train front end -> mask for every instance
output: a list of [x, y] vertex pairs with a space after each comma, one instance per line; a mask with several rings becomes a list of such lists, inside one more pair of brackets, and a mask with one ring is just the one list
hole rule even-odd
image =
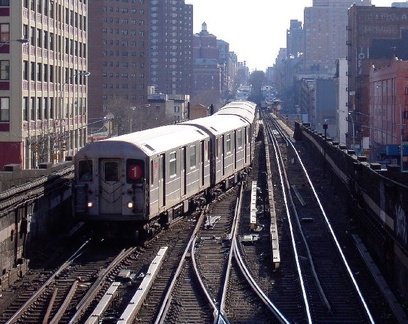
[[80, 219], [85, 221], [104, 222], [110, 221], [121, 222], [143, 223], [148, 221], [149, 212], [146, 197], [147, 172], [146, 163], [146, 156], [139, 150], [130, 144], [124, 142], [104, 141], [89, 144], [79, 151], [74, 160], [75, 164], [75, 181], [73, 189], [74, 209], [75, 215]]

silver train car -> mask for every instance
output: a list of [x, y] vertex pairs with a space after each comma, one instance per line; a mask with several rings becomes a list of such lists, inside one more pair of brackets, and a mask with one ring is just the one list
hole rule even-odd
[[147, 232], [169, 223], [177, 216], [199, 206], [240, 180], [252, 163], [253, 155], [253, 140], [256, 115], [256, 104], [246, 101], [239, 101], [228, 104], [211, 116], [185, 122], [132, 133], [87, 144], [74, 156], [75, 178], [73, 186], [73, 207], [75, 216], [81, 220], [101, 225], [110, 230], [116, 231], [120, 228], [128, 230], [137, 235], [141, 229]]

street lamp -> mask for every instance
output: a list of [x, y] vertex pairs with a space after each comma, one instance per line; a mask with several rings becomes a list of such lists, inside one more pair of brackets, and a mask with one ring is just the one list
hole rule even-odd
[[11, 40], [0, 42], [0, 47], [2, 47], [2, 46], [10, 44], [10, 42], [18, 42], [22, 44], [28, 44], [29, 42], [29, 40], [27, 39], [14, 39], [16, 40]]
[[133, 125], [133, 117], [134, 111], [138, 108], [135, 106], [131, 106], [130, 108], [132, 111], [131, 116], [129, 120], [129, 132], [132, 133]]

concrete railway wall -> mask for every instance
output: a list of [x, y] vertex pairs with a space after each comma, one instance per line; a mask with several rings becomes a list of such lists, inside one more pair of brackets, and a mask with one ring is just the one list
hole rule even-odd
[[355, 223], [358, 234], [364, 242], [390, 284], [400, 291], [403, 299], [408, 300], [408, 172], [400, 172], [399, 166], [389, 166], [387, 170], [382, 170], [379, 164], [371, 164], [364, 161], [366, 157], [357, 157], [353, 150], [348, 150], [329, 139], [325, 139], [323, 135], [309, 128], [309, 125], [296, 123], [295, 127], [294, 138], [301, 141], [305, 148], [315, 155], [317, 163], [321, 163], [324, 175], [333, 181], [341, 194], [348, 196], [350, 215], [344, 215], [351, 218]]
[[0, 171], [0, 290], [6, 288], [27, 271], [30, 265], [29, 261], [34, 256], [45, 252], [46, 243], [58, 235], [72, 219], [71, 206], [71, 183], [73, 176], [73, 167], [71, 161], [54, 165], [44, 165], [43, 169], [29, 170], [21, 170], [17, 167], [10, 166], [8, 171]]

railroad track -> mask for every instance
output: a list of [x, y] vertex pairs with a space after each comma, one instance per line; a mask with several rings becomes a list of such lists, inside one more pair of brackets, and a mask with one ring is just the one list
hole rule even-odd
[[[268, 133], [272, 141], [276, 157], [273, 163], [274, 169], [279, 170], [279, 174], [282, 191], [275, 193], [287, 204], [279, 206], [280, 212], [287, 221], [282, 224], [280, 233], [282, 253], [291, 252], [291, 260], [283, 259], [276, 277], [275, 287], [271, 295], [280, 309], [290, 321], [303, 322], [352, 322], [357, 321], [367, 323], [393, 321], [390, 310], [371, 277], [361, 275], [367, 272], [350, 235], [352, 229], [344, 208], [341, 202], [327, 199], [329, 192], [335, 197], [335, 188], [330, 188], [330, 180], [325, 178], [323, 160], [313, 161], [304, 151], [300, 154], [306, 158], [304, 162], [297, 150], [302, 151], [301, 146], [296, 146], [281, 129], [279, 125], [268, 116], [265, 117]], [[284, 291], [289, 292], [292, 298], [279, 298]], [[307, 163], [307, 172], [304, 164]]]
[[36, 280], [40, 285], [36, 288], [35, 292], [31, 291], [30, 294], [23, 294], [4, 312], [2, 317], [6, 323], [37, 323], [41, 322], [54, 323], [68, 322], [79, 309], [78, 305], [86, 302], [84, 298], [86, 295], [90, 303], [99, 290], [103, 288], [103, 284], [109, 275], [113, 275], [117, 268], [129, 255], [134, 252], [134, 249], [129, 249], [125, 251], [119, 252], [117, 247], [104, 246], [104, 248], [92, 246], [83, 245], [70, 258], [48, 277], [44, 276], [44, 282]]
[[[253, 282], [242, 273], [250, 273], [247, 263], [242, 258], [239, 247], [242, 237], [239, 224], [246, 223], [246, 234], [250, 233], [249, 210], [249, 199], [252, 194], [250, 186], [244, 185], [229, 191], [209, 206], [197, 227], [196, 238], [191, 244], [189, 257], [184, 262], [182, 275], [175, 279], [176, 283], [167, 312], [161, 316], [155, 323], [177, 323], [184, 322], [211, 323], [220, 316], [223, 318], [219, 321], [257, 322], [261, 321], [264, 323], [275, 322], [279, 316], [273, 315], [274, 311], [271, 302], [252, 277]], [[262, 145], [258, 144], [255, 161], [260, 161], [262, 171], [258, 169], [258, 162], [254, 162], [254, 170], [248, 178], [264, 178], [261, 190], [260, 201], [266, 199], [266, 185], [265, 172], [264, 153], [262, 156]], [[268, 230], [261, 230], [261, 236], [266, 236], [265, 243], [270, 256], [271, 243]], [[265, 220], [264, 228], [269, 228], [269, 222]], [[274, 266], [272, 261], [267, 268], [271, 270]], [[258, 262], [259, 258], [248, 261], [251, 262]], [[263, 294], [263, 299], [259, 296]]]
[[[178, 323], [182, 322], [211, 323], [221, 314], [224, 322], [300, 323], [315, 322], [352, 321], [386, 323], [393, 318], [374, 282], [367, 276], [358, 276], [366, 271], [347, 231], [351, 227], [346, 217], [341, 217], [332, 210], [321, 217], [323, 203], [316, 203], [313, 195], [336, 192], [321, 175], [321, 165], [316, 166], [306, 160], [316, 190], [310, 190], [307, 179], [300, 175], [300, 163], [288, 137], [265, 116], [263, 129], [271, 145], [264, 146], [264, 141], [258, 141], [252, 170], [242, 188], [237, 187], [219, 196], [216, 202], [210, 204], [202, 213], [184, 217], [146, 243], [144, 247], [135, 249], [120, 262], [112, 262], [116, 255], [100, 257], [104, 262], [91, 265], [88, 271], [84, 264], [92, 264], [84, 253], [82, 261], [61, 270], [52, 280], [53, 284], [47, 287], [45, 297], [36, 300], [36, 305], [24, 311], [12, 322], [46, 322], [75, 323], [107, 319], [121, 323], [128, 308], [133, 307], [131, 320], [143, 323]], [[166, 254], [162, 256], [163, 264], [146, 288], [145, 296], [139, 298], [136, 306], [134, 299], [149, 271], [151, 263], [165, 246]], [[282, 257], [277, 263], [272, 251], [271, 229], [272, 213], [277, 215], [276, 227], [278, 231]], [[250, 219], [252, 193], [250, 184], [253, 180], [257, 182], [256, 227]], [[52, 275], [51, 271], [44, 271], [36, 280], [38, 286], [28, 285], [25, 301]], [[23, 302], [11, 304], [3, 314], [1, 324], [18, 312]], [[116, 285], [114, 292], [97, 318], [93, 315], [109, 289]], [[122, 282], [117, 273], [124, 269], [130, 269], [133, 275], [130, 281]], [[109, 262], [113, 271], [103, 271], [103, 277], [91, 269], [106, 269]], [[348, 268], [338, 266], [345, 258], [351, 264]], [[296, 149], [302, 157], [308, 157], [299, 145]], [[248, 234], [257, 239], [252, 242], [242, 239]], [[95, 282], [100, 289], [88, 293]], [[345, 256], [336, 256], [339, 245]], [[358, 285], [361, 294], [353, 284], [353, 276]], [[342, 204], [337, 201], [336, 206], [339, 211]], [[271, 196], [273, 190], [274, 201], [267, 201]], [[280, 174], [286, 174], [287, 178], [280, 179]], [[270, 170], [266, 170], [268, 163], [272, 166]], [[323, 234], [325, 228], [333, 229]], [[363, 296], [370, 296], [368, 302]], [[271, 175], [273, 182], [269, 183]]]

